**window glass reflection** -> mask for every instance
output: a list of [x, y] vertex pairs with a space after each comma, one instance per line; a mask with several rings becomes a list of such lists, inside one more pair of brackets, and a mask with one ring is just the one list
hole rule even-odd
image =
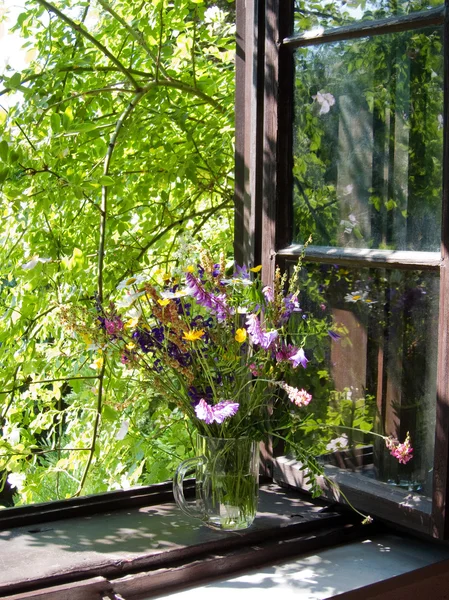
[[[315, 411], [313, 417], [307, 421], [301, 434], [314, 444], [318, 455], [334, 455], [329, 460], [341, 467], [427, 496], [431, 496], [435, 418], [439, 277], [431, 272], [347, 268], [337, 265], [322, 265], [308, 264], [303, 269], [300, 320], [309, 319], [309, 329], [313, 331], [317, 318], [328, 317], [334, 322], [329, 335], [319, 343], [305, 349], [310, 362], [301, 377], [308, 377], [303, 383], [313, 395], [313, 402], [308, 406]], [[403, 443], [409, 431], [414, 451], [412, 460], [402, 465], [391, 455], [382, 436], [390, 436]]]
[[295, 52], [296, 65], [293, 187], [295, 242], [304, 242], [312, 233], [314, 245], [402, 250], [438, 251], [440, 246], [443, 130], [443, 69], [441, 28], [430, 28], [392, 35], [344, 41], [299, 49]]

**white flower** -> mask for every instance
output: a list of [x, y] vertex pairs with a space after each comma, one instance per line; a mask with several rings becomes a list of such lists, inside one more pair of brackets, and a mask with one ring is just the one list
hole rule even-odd
[[129, 428], [129, 422], [128, 420], [124, 420], [121, 424], [119, 429], [115, 435], [115, 439], [118, 440], [123, 440], [128, 432]]
[[22, 265], [21, 266], [22, 269], [26, 270], [30, 270], [34, 268], [38, 263], [46, 263], [51, 261], [51, 259], [49, 258], [42, 258], [38, 256], [34, 256], [30, 261]]
[[348, 438], [346, 434], [343, 434], [343, 435], [332, 440], [326, 445], [326, 449], [332, 452], [338, 450], [346, 448], [348, 445]]
[[21, 473], [10, 473], [7, 478], [7, 480], [10, 486], [20, 491], [22, 488], [26, 478], [25, 474]]
[[233, 278], [229, 279], [224, 279], [220, 281], [221, 284], [226, 285], [236, 285], [251, 286], [253, 283], [250, 279], [246, 278]]
[[367, 292], [358, 291], [354, 291], [349, 294], [346, 294], [344, 298], [347, 302], [350, 302], [355, 303], [361, 301], [365, 301], [366, 295], [367, 297]]
[[320, 105], [320, 109], [319, 113], [320, 115], [325, 114], [329, 112], [331, 107], [335, 104], [335, 99], [333, 95], [329, 93], [323, 92], [319, 92], [315, 95], [311, 97]]
[[164, 299], [175, 299], [191, 295], [191, 292], [189, 288], [182, 288], [184, 289], [180, 289], [175, 292], [165, 291], [161, 292], [160, 296]]
[[145, 294], [145, 293], [146, 292], [143, 291], [139, 292], [135, 292], [133, 293], [129, 292], [120, 300], [116, 303], [116, 307], [119, 308], [127, 308], [131, 306], [135, 301], [138, 298]]
[[12, 446], [19, 444], [20, 440], [20, 429], [16, 427], [15, 427], [8, 433], [7, 438], [9, 442]]
[[128, 289], [132, 287], [133, 286], [137, 286], [148, 281], [148, 276], [143, 274], [137, 276], [133, 276], [121, 281], [116, 288], [117, 290]]

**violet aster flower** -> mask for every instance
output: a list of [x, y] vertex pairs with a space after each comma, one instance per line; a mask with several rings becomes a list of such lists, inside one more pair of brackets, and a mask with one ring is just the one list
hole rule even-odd
[[253, 344], [259, 345], [264, 349], [269, 349], [278, 336], [277, 330], [273, 330], [269, 332], [265, 331], [261, 326], [257, 315], [253, 314], [249, 314], [246, 321], [247, 327], [247, 331]]
[[224, 420], [233, 416], [236, 414], [239, 408], [239, 404], [231, 401], [223, 401], [215, 405], [211, 406], [202, 398], [195, 407], [195, 411], [197, 418], [204, 421], [208, 424], [215, 422], [219, 424], [223, 423]]
[[289, 359], [292, 363], [293, 367], [296, 368], [300, 363], [305, 369], [306, 367], [308, 362], [309, 362], [305, 355], [303, 348], [300, 348], [295, 354], [289, 357]]

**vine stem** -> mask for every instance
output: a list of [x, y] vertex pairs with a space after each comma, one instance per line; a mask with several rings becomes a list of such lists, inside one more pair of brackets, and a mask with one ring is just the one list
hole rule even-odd
[[89, 454], [87, 462], [77, 490], [74, 495], [75, 498], [80, 495], [86, 482], [87, 478], [92, 462], [95, 450], [96, 441], [97, 439], [101, 415], [103, 399], [103, 387], [106, 363], [104, 359], [98, 378], [99, 382], [98, 384], [97, 401], [95, 418], [91, 444], [89, 450]]

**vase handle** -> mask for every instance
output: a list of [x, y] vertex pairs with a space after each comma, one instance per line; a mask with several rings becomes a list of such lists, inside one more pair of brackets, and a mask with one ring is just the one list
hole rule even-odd
[[187, 515], [204, 521], [207, 517], [206, 513], [192, 507], [187, 504], [185, 497], [183, 487], [184, 480], [187, 474], [194, 471], [199, 466], [203, 464], [206, 460], [204, 456], [190, 458], [180, 463], [173, 477], [173, 492], [176, 503], [181, 510]]

